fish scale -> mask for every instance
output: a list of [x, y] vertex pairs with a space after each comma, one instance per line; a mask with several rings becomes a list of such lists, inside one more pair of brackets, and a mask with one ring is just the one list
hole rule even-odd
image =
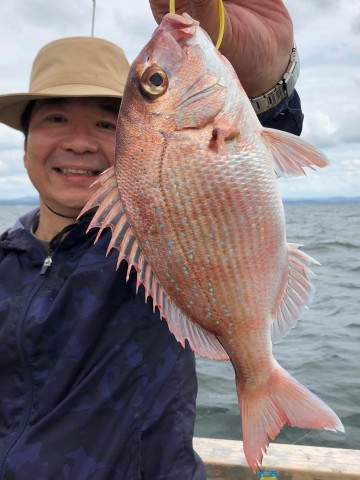
[[[208, 201], [201, 205], [201, 211], [209, 210], [209, 217], [194, 214], [194, 206], [197, 206], [203, 197], [219, 198], [217, 190], [223, 191], [222, 187], [223, 181], [218, 177], [223, 177], [226, 166], [230, 157], [218, 160], [219, 168], [219, 174], [215, 182], [210, 183], [202, 178], [201, 162], [208, 165], [208, 159], [197, 159], [194, 155], [190, 158], [181, 159], [181, 169], [177, 173], [177, 182], [174, 186], [174, 191], [182, 192], [181, 205], [185, 205], [186, 214], [191, 221], [186, 230], [186, 234], [183, 238], [179, 238], [179, 248], [183, 260], [178, 268], [176, 285], [183, 284], [182, 275], [193, 275], [185, 285], [196, 283], [200, 286], [207, 285], [211, 278], [198, 268], [194, 270], [193, 263], [199, 258], [203, 259], [209, 254], [209, 263], [214, 258], [222, 258], [222, 271], [224, 275], [234, 277], [232, 270], [240, 270], [244, 262], [242, 257], [238, 257], [239, 263], [235, 264], [236, 257], [229, 256], [229, 261], [225, 265], [223, 255], [224, 245], [231, 245], [235, 241], [239, 242], [239, 235], [235, 235], [239, 230], [236, 219], [228, 209], [228, 202], [223, 204], [223, 212], [217, 201], [217, 209], [213, 212], [208, 209], [212, 206]], [[227, 293], [229, 289], [221, 289], [222, 282], [219, 286], [214, 282], [218, 292], [208, 296], [208, 303], [211, 307], [213, 317], [217, 320], [224, 314], [217, 311], [219, 305], [233, 305], [234, 301]], [[182, 209], [178, 210], [168, 204], [167, 209], [170, 220], [159, 217], [159, 221], [172, 224], [172, 231], [176, 232], [182, 216]], [[194, 245], [192, 247], [194, 262], [187, 262], [187, 255], [183, 253], [188, 251], [190, 246], [190, 239], [204, 237], [211, 239], [206, 245], [202, 243]], [[199, 174], [189, 178], [190, 164], [197, 161]], [[179, 264], [173, 264], [169, 258], [166, 267], [166, 271], [175, 272]], [[169, 152], [168, 160], [176, 165], [180, 163], [176, 155]], [[170, 291], [162, 274], [158, 272], [159, 279], [165, 290]], [[165, 244], [169, 241], [166, 230], [164, 230], [161, 239]], [[204, 316], [204, 312], [199, 312], [197, 316], [200, 322]], [[205, 189], [206, 185], [212, 186], [207, 196]], [[168, 198], [172, 199], [174, 196], [171, 191], [167, 191]], [[208, 251], [206, 255], [200, 250], [206, 247]], [[232, 229], [224, 228], [230, 224], [234, 225]], [[164, 166], [164, 170], [169, 171], [174, 169]], [[253, 259], [253, 254], [249, 251], [248, 256]], [[184, 292], [186, 299], [190, 292]], [[162, 181], [167, 184], [163, 174]], [[245, 232], [251, 234], [251, 228]], [[248, 242], [250, 246], [255, 242]], [[235, 251], [235, 244], [232, 249]]]
[[300, 250], [299, 246], [286, 241], [284, 212], [277, 183], [277, 176], [305, 175], [304, 168], [324, 167], [329, 163], [322, 153], [301, 139], [290, 134], [262, 127], [230, 63], [215, 49], [207, 35], [191, 17], [167, 14], [149, 42], [132, 64], [121, 105], [117, 128], [115, 164], [98, 179], [99, 189], [83, 210], [99, 207], [88, 228], [98, 227], [100, 233], [109, 226], [113, 231], [109, 249], [118, 248], [120, 261], [125, 260], [138, 271], [137, 284], [142, 284], [179, 342], [184, 346], [186, 341], [196, 353], [214, 359], [231, 360], [234, 369], [246, 459], [254, 472], [259, 469], [270, 439], [274, 439], [285, 424], [305, 428], [321, 428], [344, 431], [340, 419], [328, 406], [298, 382], [279, 365], [272, 354], [272, 341], [279, 341], [296, 323], [312, 292], [310, 264], [318, 263]]

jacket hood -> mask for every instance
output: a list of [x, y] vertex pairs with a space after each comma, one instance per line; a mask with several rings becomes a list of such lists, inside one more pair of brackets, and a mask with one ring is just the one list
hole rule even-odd
[[[38, 257], [40, 256], [43, 261], [44, 254], [44, 250], [40, 243], [30, 232], [31, 226], [39, 215], [39, 208], [36, 208], [19, 217], [12, 227], [5, 231], [0, 237], [0, 248], [7, 250], [11, 250], [26, 251], [29, 256], [34, 257]], [[85, 235], [91, 216], [88, 215], [81, 218], [79, 222], [74, 224], [69, 235], [64, 240], [62, 243], [62, 248], [69, 248], [77, 242], [80, 236]], [[95, 234], [89, 234], [89, 239], [94, 237]]]

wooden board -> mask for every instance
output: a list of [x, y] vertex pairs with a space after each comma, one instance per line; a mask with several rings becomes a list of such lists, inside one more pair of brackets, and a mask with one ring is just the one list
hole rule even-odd
[[[263, 460], [262, 470], [277, 470], [279, 480], [360, 480], [360, 450], [354, 450], [295, 445], [275, 444], [270, 444], [268, 451]], [[249, 468], [244, 456], [242, 442], [230, 440], [198, 438], [194, 438], [194, 448], [205, 463], [208, 480], [255, 480], [257, 476]]]

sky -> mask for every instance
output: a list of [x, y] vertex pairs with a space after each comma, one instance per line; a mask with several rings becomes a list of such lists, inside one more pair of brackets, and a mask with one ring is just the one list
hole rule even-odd
[[[337, 196], [355, 197], [360, 195], [360, 0], [284, 0], [292, 17], [296, 41], [300, 55], [301, 71], [296, 87], [300, 95], [305, 118], [302, 136], [324, 152], [332, 165], [316, 172], [310, 172], [307, 177], [280, 179], [279, 184], [284, 199], [325, 198]], [[93, 9], [93, 0], [63, 0], [55, 2], [47, 0], [12, 0], [0, 3], [0, 94], [27, 92], [32, 62], [39, 49], [48, 42], [67, 36], [91, 36]], [[147, 0], [96, 0], [94, 35], [119, 44], [125, 51], [131, 63], [149, 39], [156, 26]], [[9, 199], [36, 195], [23, 167], [23, 135], [15, 130], [0, 124], [0, 199]]]

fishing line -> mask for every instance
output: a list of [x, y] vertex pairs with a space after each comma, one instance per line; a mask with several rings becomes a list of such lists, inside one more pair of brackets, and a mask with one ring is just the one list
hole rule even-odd
[[225, 21], [224, 8], [223, 2], [222, 0], [218, 0], [219, 20], [219, 33], [216, 45], [216, 48], [219, 49], [223, 38]]
[[169, 0], [169, 12], [172, 13], [176, 13], [175, 6], [175, 0]]
[[311, 430], [303, 435], [303, 436], [296, 440], [295, 442], [291, 443], [291, 445], [295, 445], [296, 444], [300, 441], [304, 439], [305, 437], [309, 435], [313, 432], [315, 431], [313, 429]]
[[[216, 48], [219, 49], [222, 42], [223, 37], [224, 33], [225, 18], [223, 1], [222, 0], [218, 0], [219, 21], [219, 31], [218, 38], [216, 44]], [[175, 4], [175, 0], [169, 0], [169, 12], [172, 13], [176, 13]]]

